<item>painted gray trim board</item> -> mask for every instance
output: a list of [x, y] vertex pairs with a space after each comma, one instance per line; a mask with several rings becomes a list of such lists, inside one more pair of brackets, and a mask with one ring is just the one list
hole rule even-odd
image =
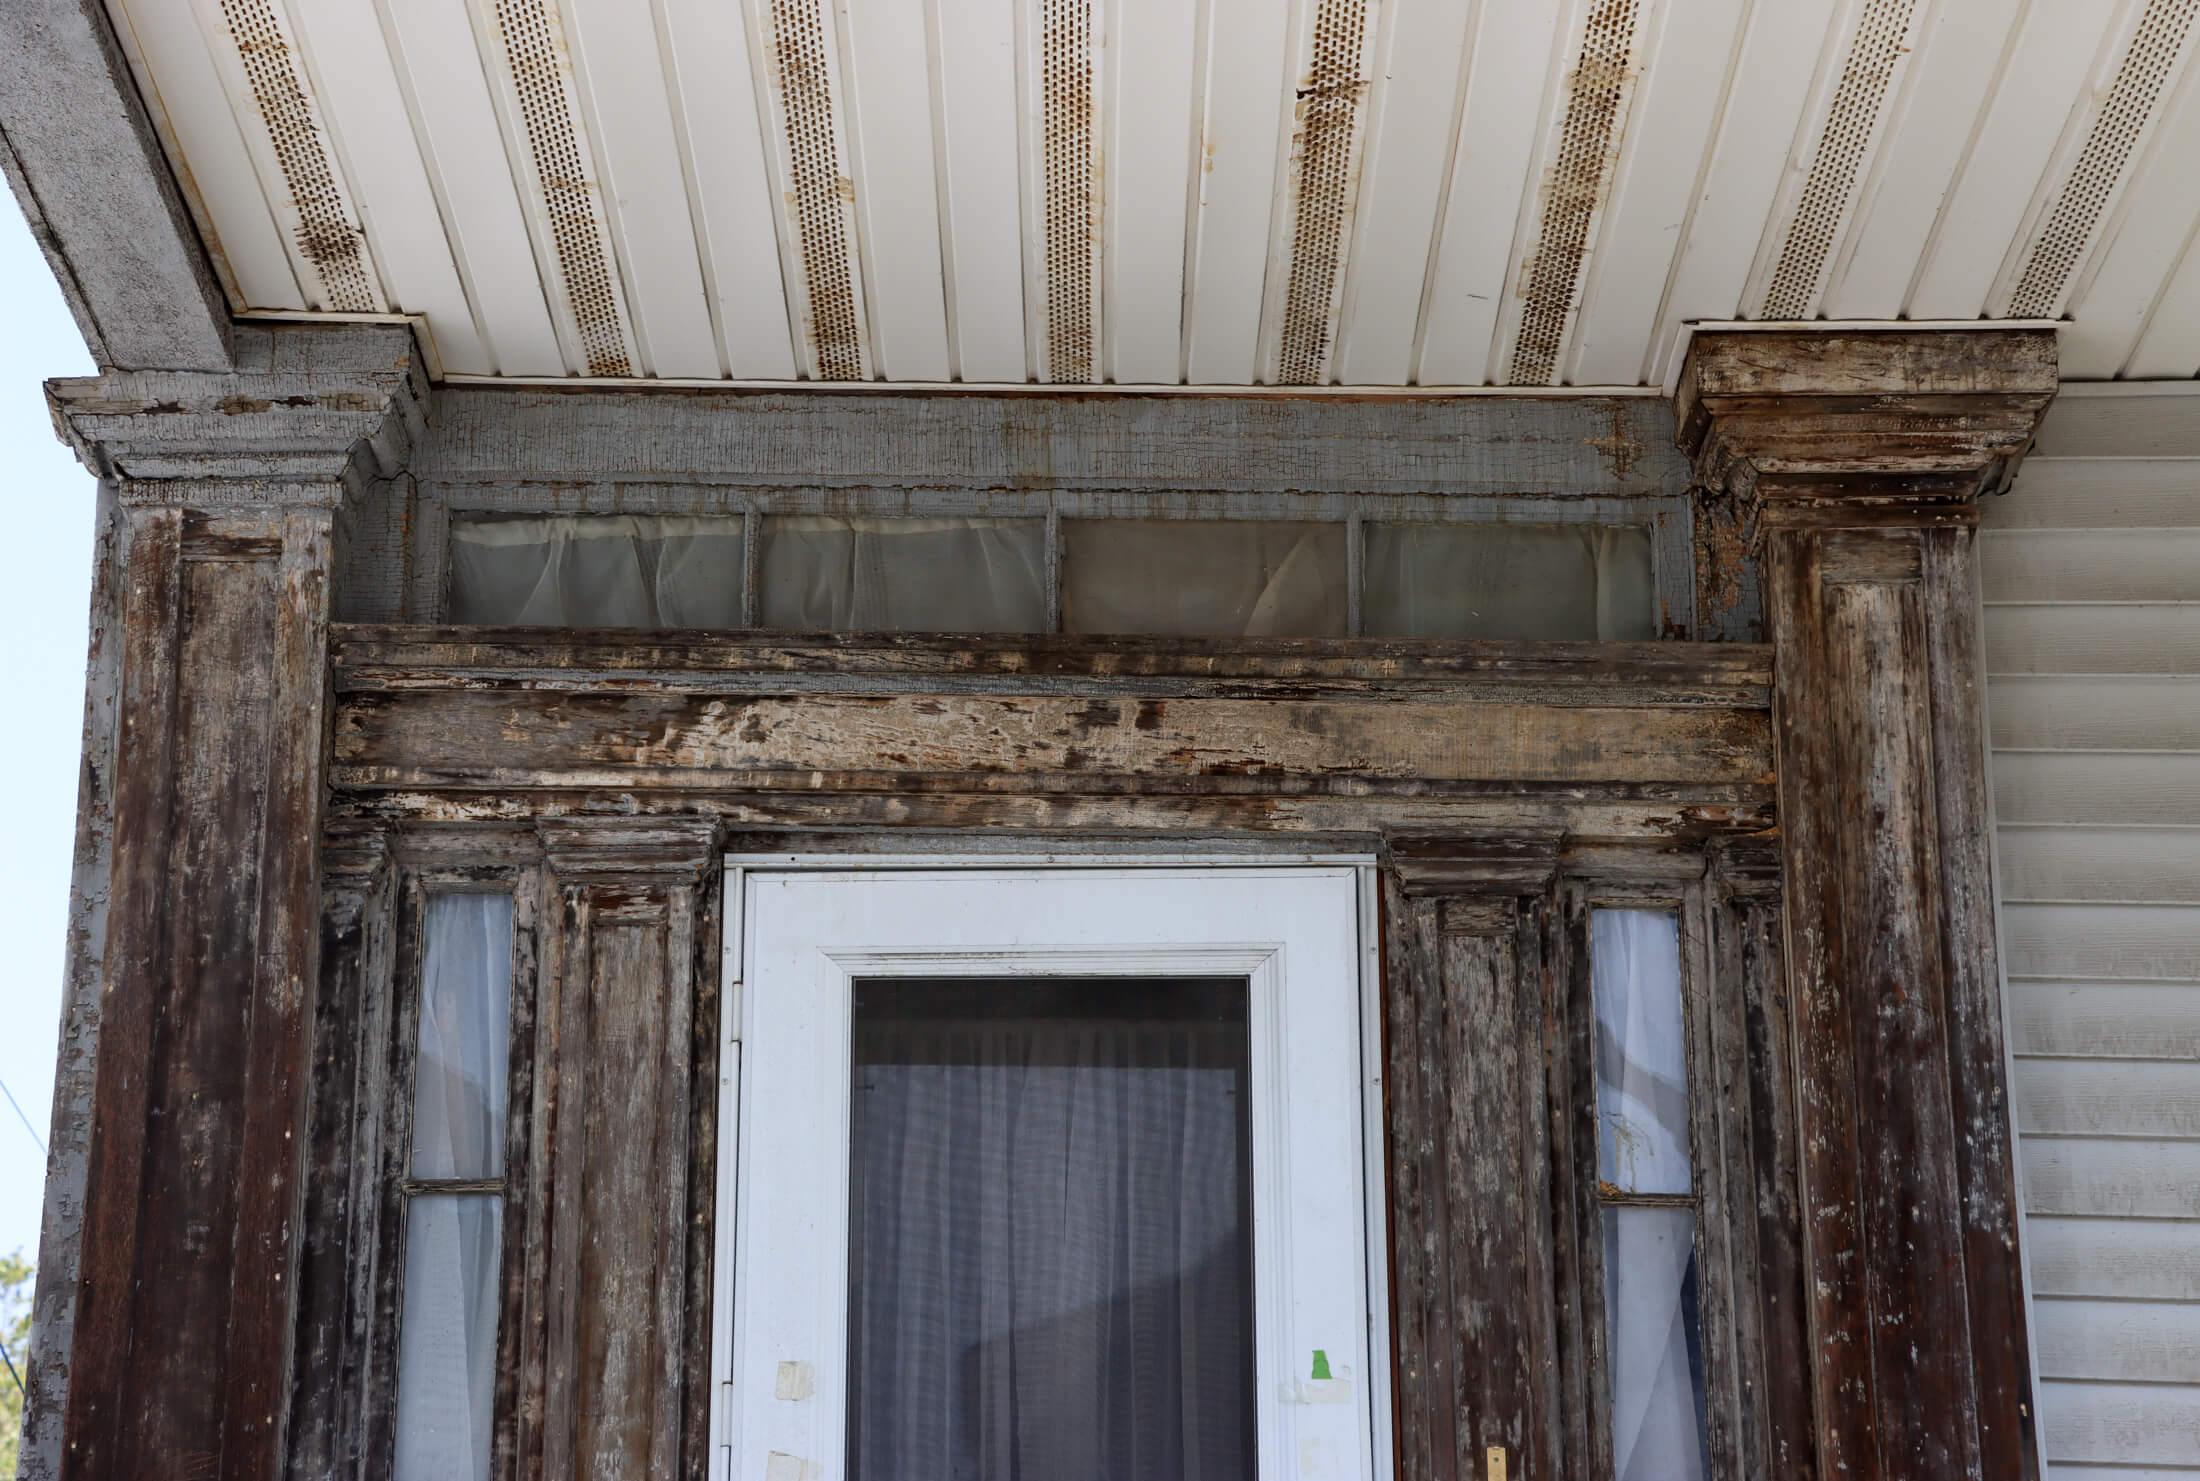
[[231, 329], [227, 302], [151, 126], [100, 0], [13, 0], [0, 6], [0, 163], [97, 362], [108, 368], [215, 370], [229, 366]]

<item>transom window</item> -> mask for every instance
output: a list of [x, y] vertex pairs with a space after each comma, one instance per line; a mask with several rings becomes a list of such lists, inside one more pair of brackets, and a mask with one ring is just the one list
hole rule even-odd
[[882, 631], [1132, 633], [1183, 636], [1377, 637], [1644, 640], [1660, 634], [1657, 567], [1650, 528], [1626, 523], [1345, 519], [1002, 517], [882, 517], [808, 513], [735, 516], [653, 515], [461, 516], [451, 523], [448, 612], [453, 622], [478, 625]]

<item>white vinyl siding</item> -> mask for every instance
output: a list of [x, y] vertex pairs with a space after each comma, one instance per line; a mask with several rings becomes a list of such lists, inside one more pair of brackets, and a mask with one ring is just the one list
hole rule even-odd
[[2103, 1477], [2200, 1478], [2200, 394], [2105, 396], [2081, 390], [2058, 401], [2009, 495], [1987, 500], [1981, 546], [1990, 728], [2008, 1007], [2045, 1454], [2055, 1481]]

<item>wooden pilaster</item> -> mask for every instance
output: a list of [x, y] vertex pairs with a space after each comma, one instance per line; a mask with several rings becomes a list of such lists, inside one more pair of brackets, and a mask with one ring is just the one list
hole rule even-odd
[[2038, 330], [1717, 333], [1697, 336], [1679, 388], [1679, 436], [1707, 496], [1737, 510], [1763, 551], [1765, 624], [1775, 646], [1775, 740], [1786, 881], [1786, 952], [1791, 983], [1813, 1415], [1819, 1476], [1853, 1481], [2028, 1477], [2039, 1472], [2017, 1243], [2016, 1201], [1995, 950], [1974, 584], [1976, 498], [2005, 482], [2057, 384], [2053, 335]]
[[718, 1045], [717, 825], [713, 819], [546, 821], [540, 831], [555, 903], [544, 959], [537, 1111], [543, 1154], [527, 1221], [541, 1244], [526, 1262], [541, 1269], [541, 1358], [523, 1364], [544, 1386], [523, 1398], [518, 1474], [564, 1477], [627, 1475], [658, 1481], [700, 1481], [707, 1467], [707, 1406]]
[[67, 1477], [274, 1476], [280, 1463], [298, 1281], [312, 1006], [323, 920], [318, 855], [326, 790], [329, 586], [338, 510], [362, 480], [386, 475], [408, 441], [422, 389], [408, 332], [331, 336], [247, 334], [246, 367], [232, 374], [120, 373], [51, 387], [57, 419], [88, 464], [118, 489], [122, 524], [119, 625], [121, 687], [107, 924], [73, 1326], [57, 1473]]
[[1558, 864], [1559, 835], [1553, 831], [1450, 839], [1395, 839], [1384, 881], [1385, 1027], [1398, 1474], [1428, 1481], [1475, 1481], [1489, 1473], [1489, 1452], [1502, 1449], [1509, 1474], [1526, 1478], [1555, 1477], [1564, 1451], [1553, 1258], [1550, 1121], [1544, 1047], [1552, 1035], [1546, 976], [1549, 888]]

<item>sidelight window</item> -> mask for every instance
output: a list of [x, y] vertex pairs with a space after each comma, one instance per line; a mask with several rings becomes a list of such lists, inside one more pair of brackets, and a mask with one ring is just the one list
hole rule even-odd
[[1595, 1102], [1595, 1226], [1588, 1233], [1600, 1242], [1607, 1422], [1613, 1481], [1697, 1481], [1708, 1474], [1705, 1441], [1705, 1369], [1687, 1030], [1677, 916], [1662, 909], [1596, 908], [1589, 915]]
[[426, 900], [412, 1075], [410, 1154], [398, 1190], [404, 1229], [393, 1474], [396, 1481], [484, 1481], [490, 1474], [501, 1280], [514, 908], [509, 894], [435, 893]]

